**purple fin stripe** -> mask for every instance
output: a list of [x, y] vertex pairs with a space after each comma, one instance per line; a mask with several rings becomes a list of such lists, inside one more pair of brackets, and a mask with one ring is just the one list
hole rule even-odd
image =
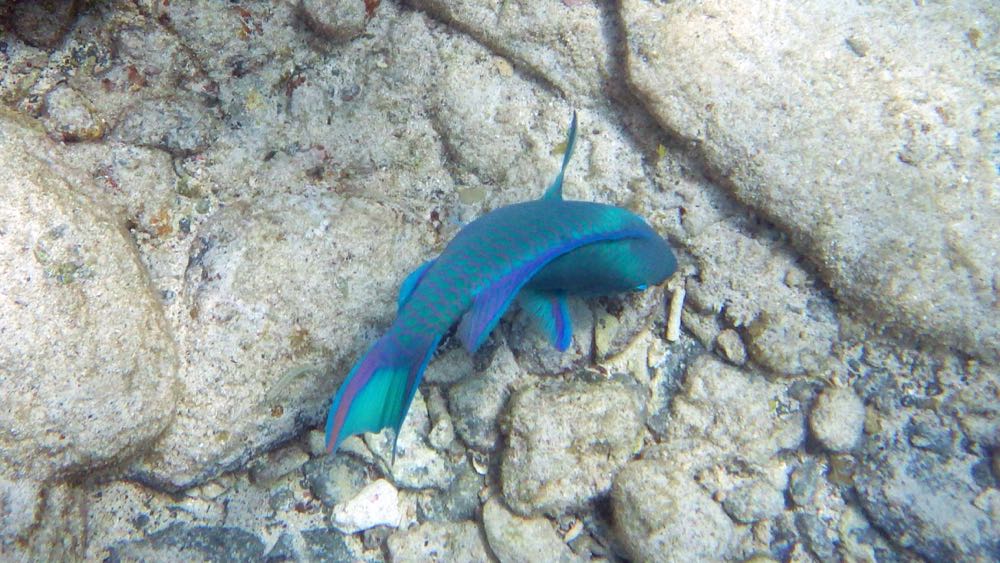
[[568, 348], [572, 338], [571, 326], [569, 322], [569, 314], [566, 299], [564, 295], [558, 294], [550, 297], [552, 310], [555, 321], [555, 346], [561, 353]]
[[645, 234], [636, 230], [623, 230], [610, 233], [603, 233], [578, 238], [554, 247], [543, 253], [536, 258], [513, 270], [479, 292], [470, 309], [463, 317], [458, 330], [459, 337], [466, 349], [471, 353], [475, 352], [495, 326], [521, 287], [536, 273], [549, 262], [559, 256], [582, 246], [596, 242], [636, 238], [642, 238]]
[[390, 363], [387, 357], [392, 355], [398, 345], [389, 333], [375, 342], [366, 354], [355, 366], [348, 375], [335, 396], [326, 427], [327, 451], [332, 452], [339, 443], [341, 430], [356, 396], [367, 384], [377, 369], [386, 366]]

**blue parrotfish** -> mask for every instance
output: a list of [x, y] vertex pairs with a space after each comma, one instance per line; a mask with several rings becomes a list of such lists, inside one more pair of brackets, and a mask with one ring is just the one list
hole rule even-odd
[[444, 334], [457, 323], [457, 335], [468, 352], [473, 354], [484, 342], [515, 298], [536, 320], [557, 350], [565, 351], [571, 343], [572, 327], [566, 300], [569, 295], [594, 296], [641, 290], [661, 283], [676, 270], [676, 258], [665, 240], [640, 217], [625, 209], [595, 202], [567, 201], [562, 196], [563, 178], [576, 141], [577, 119], [573, 113], [560, 172], [540, 199], [499, 207], [463, 227], [437, 258], [423, 263], [404, 280], [399, 293], [397, 317], [384, 336], [377, 340], [349, 373], [332, 400], [326, 424], [326, 449], [333, 453], [348, 436], [394, 428], [396, 439], [426, 367]]

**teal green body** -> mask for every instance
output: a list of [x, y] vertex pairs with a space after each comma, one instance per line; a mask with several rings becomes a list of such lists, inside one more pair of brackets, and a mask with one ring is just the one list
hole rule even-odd
[[527, 288], [581, 295], [603, 295], [622, 292], [661, 281], [677, 267], [668, 246], [641, 218], [623, 209], [597, 203], [543, 199], [502, 207], [472, 222], [459, 233], [425, 273], [404, 307], [400, 308], [396, 322], [404, 332], [442, 334], [455, 324], [472, 305], [474, 298], [501, 277], [535, 263], [542, 255], [551, 257], [526, 283]]
[[350, 372], [335, 397], [327, 420], [327, 447], [332, 452], [346, 436], [393, 426], [397, 435], [425, 368], [442, 335], [458, 322], [458, 335], [470, 354], [478, 349], [515, 298], [536, 319], [558, 349], [566, 350], [573, 334], [565, 300], [567, 295], [595, 296], [642, 289], [663, 282], [676, 268], [676, 259], [666, 242], [641, 218], [625, 209], [596, 203], [562, 200], [561, 190], [563, 174], [575, 141], [576, 121], [574, 116], [562, 170], [542, 199], [499, 208], [470, 223], [458, 233], [437, 259], [426, 263], [411, 274], [401, 287], [397, 320]]

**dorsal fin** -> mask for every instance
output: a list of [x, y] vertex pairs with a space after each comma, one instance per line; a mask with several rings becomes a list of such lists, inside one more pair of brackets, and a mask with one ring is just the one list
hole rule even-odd
[[564, 174], [566, 168], [571, 158], [576, 139], [577, 123], [577, 115], [575, 109], [573, 115], [568, 133], [564, 156], [561, 168], [557, 176], [541, 198], [545, 199], [562, 200], [562, 189]]

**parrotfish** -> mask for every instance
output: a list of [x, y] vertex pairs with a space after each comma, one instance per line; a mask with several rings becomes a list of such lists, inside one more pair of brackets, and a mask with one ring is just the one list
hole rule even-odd
[[326, 449], [331, 453], [350, 435], [393, 427], [396, 439], [426, 367], [444, 334], [457, 323], [457, 336], [470, 355], [479, 349], [515, 298], [536, 320], [557, 350], [565, 351], [571, 343], [572, 327], [566, 300], [569, 295], [594, 296], [641, 290], [661, 283], [676, 270], [676, 258], [665, 240], [640, 217], [625, 209], [600, 203], [564, 200], [562, 194], [563, 178], [576, 141], [577, 119], [573, 113], [560, 172], [540, 199], [501, 207], [486, 214], [463, 227], [438, 257], [422, 264], [405, 279], [399, 292], [397, 317], [384, 336], [377, 340], [349, 373], [332, 400], [326, 424]]

